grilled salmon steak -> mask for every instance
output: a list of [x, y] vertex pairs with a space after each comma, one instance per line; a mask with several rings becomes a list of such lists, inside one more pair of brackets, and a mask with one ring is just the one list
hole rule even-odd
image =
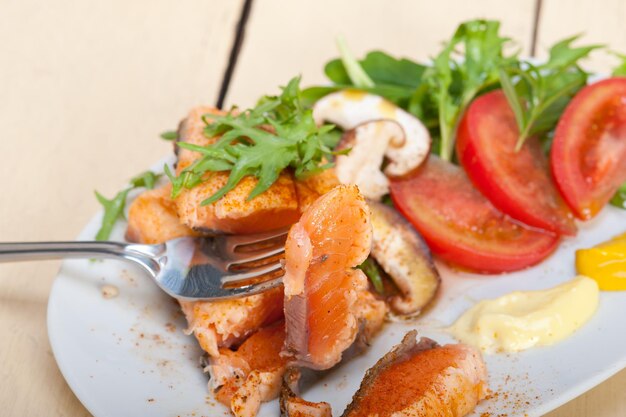
[[342, 354], [355, 340], [359, 326], [359, 321], [364, 321], [366, 315], [370, 322], [376, 322], [376, 311], [384, 318], [384, 302], [376, 300], [368, 294], [368, 281], [362, 271], [354, 268], [363, 262], [370, 252], [372, 233], [367, 205], [356, 186], [341, 185], [316, 200], [304, 213], [300, 219], [290, 230], [285, 247], [285, 275], [283, 279], [285, 296], [286, 340], [285, 347], [286, 353], [293, 355], [298, 365], [320, 370], [330, 368], [341, 360]]
[[[331, 170], [303, 182], [295, 181], [291, 172], [285, 169], [274, 184], [268, 190], [248, 201], [248, 196], [259, 181], [251, 176], [244, 177], [238, 185], [217, 202], [202, 207], [201, 202], [210, 197], [226, 184], [229, 175], [227, 171], [207, 173], [205, 178], [205, 182], [191, 189], [184, 189], [175, 201], [180, 219], [187, 226], [195, 230], [213, 232], [219, 232], [239, 234], [261, 232], [291, 225], [297, 221], [303, 208], [337, 184], [337, 180]], [[212, 107], [199, 107], [192, 110], [186, 119], [181, 122], [178, 133], [178, 140], [201, 146], [206, 146], [216, 142], [220, 137], [207, 138], [204, 133], [205, 121], [210, 122], [208, 118], [203, 119], [203, 115], [224, 115], [224, 112]], [[178, 148], [177, 175], [201, 156], [198, 152]]]
[[192, 236], [197, 234], [195, 232], [181, 223], [178, 217], [175, 203], [170, 199], [171, 185], [169, 184], [156, 189], [144, 191], [129, 205], [128, 224], [126, 234], [126, 239], [133, 242], [152, 244], [162, 243], [168, 240], [186, 236]]

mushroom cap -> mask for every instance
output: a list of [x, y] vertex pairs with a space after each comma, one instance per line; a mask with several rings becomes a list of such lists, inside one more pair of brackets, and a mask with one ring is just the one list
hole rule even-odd
[[428, 131], [419, 119], [400, 108], [391, 102], [379, 96], [356, 90], [342, 90], [328, 95], [317, 101], [313, 108], [313, 117], [319, 125], [325, 121], [335, 124], [346, 130], [352, 129], [365, 122], [384, 119], [397, 122], [402, 128], [405, 134], [403, 140], [398, 139], [390, 143], [386, 154], [390, 161], [384, 171], [389, 176], [400, 176], [409, 172], [421, 164], [427, 156], [431, 145], [431, 139]]

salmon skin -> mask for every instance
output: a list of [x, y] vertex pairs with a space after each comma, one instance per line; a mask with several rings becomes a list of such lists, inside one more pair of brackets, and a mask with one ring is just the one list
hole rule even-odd
[[462, 417], [473, 411], [478, 402], [487, 395], [487, 371], [481, 355], [475, 348], [461, 344], [440, 346], [433, 340], [426, 338], [416, 341], [417, 332], [414, 330], [407, 333], [400, 344], [396, 346], [367, 371], [359, 389], [341, 417], [391, 416], [422, 417]]
[[284, 277], [286, 332], [285, 353], [293, 356], [295, 364], [319, 370], [328, 369], [340, 361], [343, 353], [355, 340], [360, 321], [376, 322], [371, 312], [381, 312], [380, 326], [385, 310], [384, 302], [373, 299], [368, 291], [368, 281], [362, 271], [353, 268], [362, 263], [370, 252], [372, 237], [368, 206], [356, 186], [341, 185], [319, 198], [305, 211], [300, 220], [290, 230], [285, 247], [285, 273]]

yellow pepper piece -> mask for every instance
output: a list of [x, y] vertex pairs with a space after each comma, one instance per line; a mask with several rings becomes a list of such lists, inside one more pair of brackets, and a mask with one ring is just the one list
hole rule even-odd
[[610, 291], [615, 291], [626, 290], [626, 232], [608, 241], [589, 249], [576, 250], [576, 266], [578, 273], [588, 276], [596, 280], [601, 290]]

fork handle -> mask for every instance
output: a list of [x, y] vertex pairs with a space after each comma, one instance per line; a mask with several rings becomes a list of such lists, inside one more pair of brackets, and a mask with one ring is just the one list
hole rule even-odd
[[[0, 262], [26, 261], [35, 260], [45, 260], [67, 258], [99, 258], [104, 257], [123, 258], [130, 259], [128, 255], [127, 249], [130, 245], [121, 242], [101, 241], [62, 241], [60, 242], [12, 242], [0, 243]], [[134, 252], [133, 255], [142, 256], [138, 253]]]

